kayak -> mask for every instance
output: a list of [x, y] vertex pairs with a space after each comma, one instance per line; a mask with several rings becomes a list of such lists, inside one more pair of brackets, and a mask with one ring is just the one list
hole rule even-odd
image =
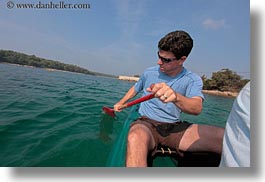
[[[157, 154], [153, 157], [148, 157], [148, 166], [151, 167], [218, 167], [221, 158], [219, 154], [214, 153], [210, 152], [185, 152], [183, 157], [178, 156], [175, 151], [170, 151], [169, 149], [165, 149], [161, 148]], [[127, 136], [130, 124], [140, 116], [138, 112], [139, 104], [132, 107], [125, 122], [123, 126], [122, 132], [114, 145], [112, 150], [110, 153], [108, 161], [106, 166], [113, 167], [125, 167], [126, 147]]]

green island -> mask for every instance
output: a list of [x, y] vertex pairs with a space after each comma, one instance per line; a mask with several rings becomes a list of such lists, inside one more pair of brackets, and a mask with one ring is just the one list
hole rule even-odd
[[29, 66], [51, 70], [69, 71], [70, 72], [80, 73], [97, 76], [103, 76], [117, 78], [117, 76], [96, 72], [90, 71], [86, 69], [80, 67], [76, 65], [62, 63], [62, 62], [36, 57], [35, 55], [29, 55], [22, 53], [17, 52], [10, 50], [0, 50], [0, 63], [3, 62], [7, 63], [14, 64]]
[[[90, 71], [76, 65], [62, 63], [62, 62], [36, 57], [35, 55], [29, 55], [22, 53], [17, 52], [10, 50], [0, 50], [0, 63], [5, 63], [21, 65], [28, 66], [36, 67], [46, 69], [51, 71], [54, 70], [66, 71], [79, 73], [97, 76], [102, 76], [115, 78], [119, 79], [118, 76], [102, 73]], [[247, 79], [242, 79], [242, 77], [235, 72], [227, 68], [224, 68], [217, 72], [212, 72], [212, 77], [208, 79], [205, 75], [201, 76], [204, 85], [203, 88], [203, 92], [207, 94], [222, 96], [232, 97], [236, 97], [245, 84], [251, 80]], [[139, 74], [129, 78], [139, 78]]]
[[213, 72], [211, 77], [209, 80], [205, 75], [201, 76], [201, 77], [203, 81], [203, 93], [220, 96], [232, 97], [236, 97], [240, 91], [245, 85], [247, 83], [251, 80], [247, 79], [242, 79], [242, 76], [239, 75], [235, 72], [227, 68], [224, 68], [217, 72]]

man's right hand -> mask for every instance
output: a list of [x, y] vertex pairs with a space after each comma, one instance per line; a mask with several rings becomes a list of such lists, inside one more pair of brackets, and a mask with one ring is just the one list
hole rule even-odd
[[114, 106], [114, 111], [117, 112], [121, 112], [123, 110], [119, 108], [122, 108], [123, 104], [119, 103], [116, 103]]

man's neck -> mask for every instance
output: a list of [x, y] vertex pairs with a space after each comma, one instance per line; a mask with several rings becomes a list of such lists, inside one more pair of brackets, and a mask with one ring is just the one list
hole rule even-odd
[[178, 68], [175, 70], [170, 71], [172, 72], [167, 73], [167, 75], [171, 77], [175, 77], [180, 73], [183, 71], [184, 67], [183, 66]]

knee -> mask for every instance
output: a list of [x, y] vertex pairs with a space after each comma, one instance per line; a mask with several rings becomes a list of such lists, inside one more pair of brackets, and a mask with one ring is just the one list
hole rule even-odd
[[131, 130], [129, 131], [127, 139], [128, 143], [137, 143], [142, 142], [146, 143], [147, 142], [149, 137], [148, 136], [148, 132], [143, 128], [138, 127], [136, 128], [129, 129]]

